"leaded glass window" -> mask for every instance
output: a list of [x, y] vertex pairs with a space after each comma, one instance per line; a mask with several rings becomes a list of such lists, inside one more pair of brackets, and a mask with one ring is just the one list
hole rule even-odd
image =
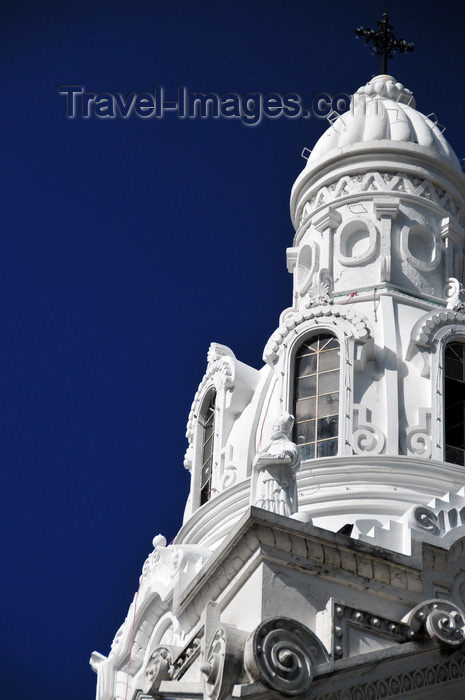
[[302, 459], [310, 459], [329, 456], [337, 454], [338, 446], [340, 354], [340, 347], [336, 338], [328, 333], [310, 337], [300, 346], [295, 357], [294, 392], [294, 440], [298, 447]]
[[216, 393], [213, 389], [206, 397], [201, 415], [202, 437], [202, 452], [201, 475], [200, 500], [200, 505], [202, 505], [210, 499], [211, 491], [213, 456], [214, 425], [216, 398]]
[[465, 465], [465, 344], [454, 342], [447, 345], [445, 351], [445, 375], [444, 398], [445, 430], [445, 461], [460, 465]]

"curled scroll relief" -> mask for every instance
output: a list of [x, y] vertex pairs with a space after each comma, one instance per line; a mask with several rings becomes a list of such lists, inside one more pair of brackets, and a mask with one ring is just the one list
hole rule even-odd
[[231, 696], [232, 689], [242, 668], [243, 662], [243, 651], [246, 633], [226, 625], [217, 628], [204, 654], [204, 659], [200, 669], [202, 674], [204, 695], [204, 700], [221, 700]]
[[418, 425], [408, 428], [406, 434], [406, 440], [407, 452], [409, 455], [413, 455], [429, 459], [432, 453], [431, 420], [431, 411], [424, 408], [419, 409], [420, 420]]
[[447, 300], [447, 308], [456, 311], [463, 311], [465, 308], [465, 290], [462, 284], [455, 278], [449, 278], [444, 290], [444, 295]]
[[269, 688], [286, 696], [296, 696], [308, 690], [313, 680], [313, 670], [316, 664], [327, 662], [328, 657], [318, 638], [307, 628], [299, 622], [286, 618], [272, 618], [261, 623], [250, 636], [245, 644], [244, 660], [245, 668], [251, 680], [261, 682]]
[[456, 648], [462, 645], [465, 641], [465, 617], [463, 611], [454, 604], [448, 601], [440, 599], [432, 599], [423, 602], [417, 606], [411, 611], [406, 620], [410, 627], [409, 636], [412, 640], [427, 635], [434, 641], [441, 646], [452, 648]]
[[367, 408], [360, 404], [354, 406], [354, 430], [352, 438], [352, 448], [355, 454], [369, 454], [374, 455], [381, 454], [384, 450], [386, 439], [384, 433], [375, 425], [367, 420]]

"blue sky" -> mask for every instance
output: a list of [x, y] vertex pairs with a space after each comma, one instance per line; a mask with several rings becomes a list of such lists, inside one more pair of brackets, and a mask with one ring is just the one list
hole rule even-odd
[[[56, 92], [59, 85], [80, 85], [95, 93], [151, 92], [159, 84], [172, 96], [179, 84], [200, 92], [296, 92], [308, 104], [316, 93], [351, 93], [380, 70], [380, 64], [353, 31], [359, 25], [375, 27], [385, 3], [294, 0], [130, 2], [70, 2], [15, 3], [4, 9], [0, 49], [3, 72], [0, 267], [0, 456], [4, 477], [1, 515], [4, 547], [2, 574], [2, 698], [83, 700], [94, 697], [96, 678], [87, 663], [93, 649], [107, 654], [114, 634], [124, 619], [154, 535], [161, 531], [170, 541], [180, 527], [189, 479], [183, 467], [186, 421], [195, 392], [204, 372], [209, 342], [228, 344], [240, 360], [260, 368], [262, 349], [291, 300], [291, 280], [285, 268], [285, 251], [294, 238], [287, 208], [291, 186], [303, 166], [301, 149], [312, 146], [327, 126], [325, 119], [267, 118], [254, 127], [235, 119], [179, 119], [172, 113], [161, 119], [66, 118], [65, 99]], [[452, 1], [436, 5], [396, 0], [387, 5], [398, 36], [416, 44], [414, 54], [396, 56], [387, 70], [415, 93], [418, 108], [425, 113], [435, 112], [459, 158], [465, 157], [462, 29], [465, 11]]]

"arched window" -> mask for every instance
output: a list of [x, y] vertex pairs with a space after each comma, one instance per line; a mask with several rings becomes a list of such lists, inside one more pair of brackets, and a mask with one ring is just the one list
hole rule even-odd
[[216, 399], [216, 393], [213, 388], [206, 396], [201, 413], [200, 420], [202, 431], [201, 435], [202, 445], [200, 496], [200, 505], [202, 505], [210, 499], [212, 482], [213, 452], [214, 432], [214, 426]]
[[295, 356], [294, 391], [294, 439], [303, 460], [329, 456], [337, 454], [338, 448], [339, 400], [340, 347], [336, 338], [329, 334], [321, 334], [309, 338], [300, 345]]
[[465, 344], [457, 342], [447, 343], [445, 350], [444, 414], [445, 420], [445, 461], [460, 465], [465, 465]]

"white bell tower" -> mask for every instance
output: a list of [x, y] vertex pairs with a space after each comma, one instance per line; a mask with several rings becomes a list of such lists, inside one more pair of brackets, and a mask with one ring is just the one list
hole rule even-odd
[[191, 471], [191, 489], [182, 527], [172, 545], [159, 535], [142, 569], [138, 590], [107, 657], [94, 651], [90, 663], [98, 675], [97, 700], [220, 700], [301, 697], [307, 700], [374, 700], [378, 698], [462, 699], [465, 694], [465, 350], [464, 239], [465, 177], [435, 118], [416, 111], [413, 94], [389, 75], [377, 76], [354, 94], [349, 111], [336, 118], [315, 146], [291, 193], [291, 214], [296, 233], [286, 259], [294, 280], [292, 305], [281, 314], [279, 325], [266, 344], [261, 370], [242, 364], [227, 346], [211, 344], [206, 369], [189, 413], [185, 467]]

